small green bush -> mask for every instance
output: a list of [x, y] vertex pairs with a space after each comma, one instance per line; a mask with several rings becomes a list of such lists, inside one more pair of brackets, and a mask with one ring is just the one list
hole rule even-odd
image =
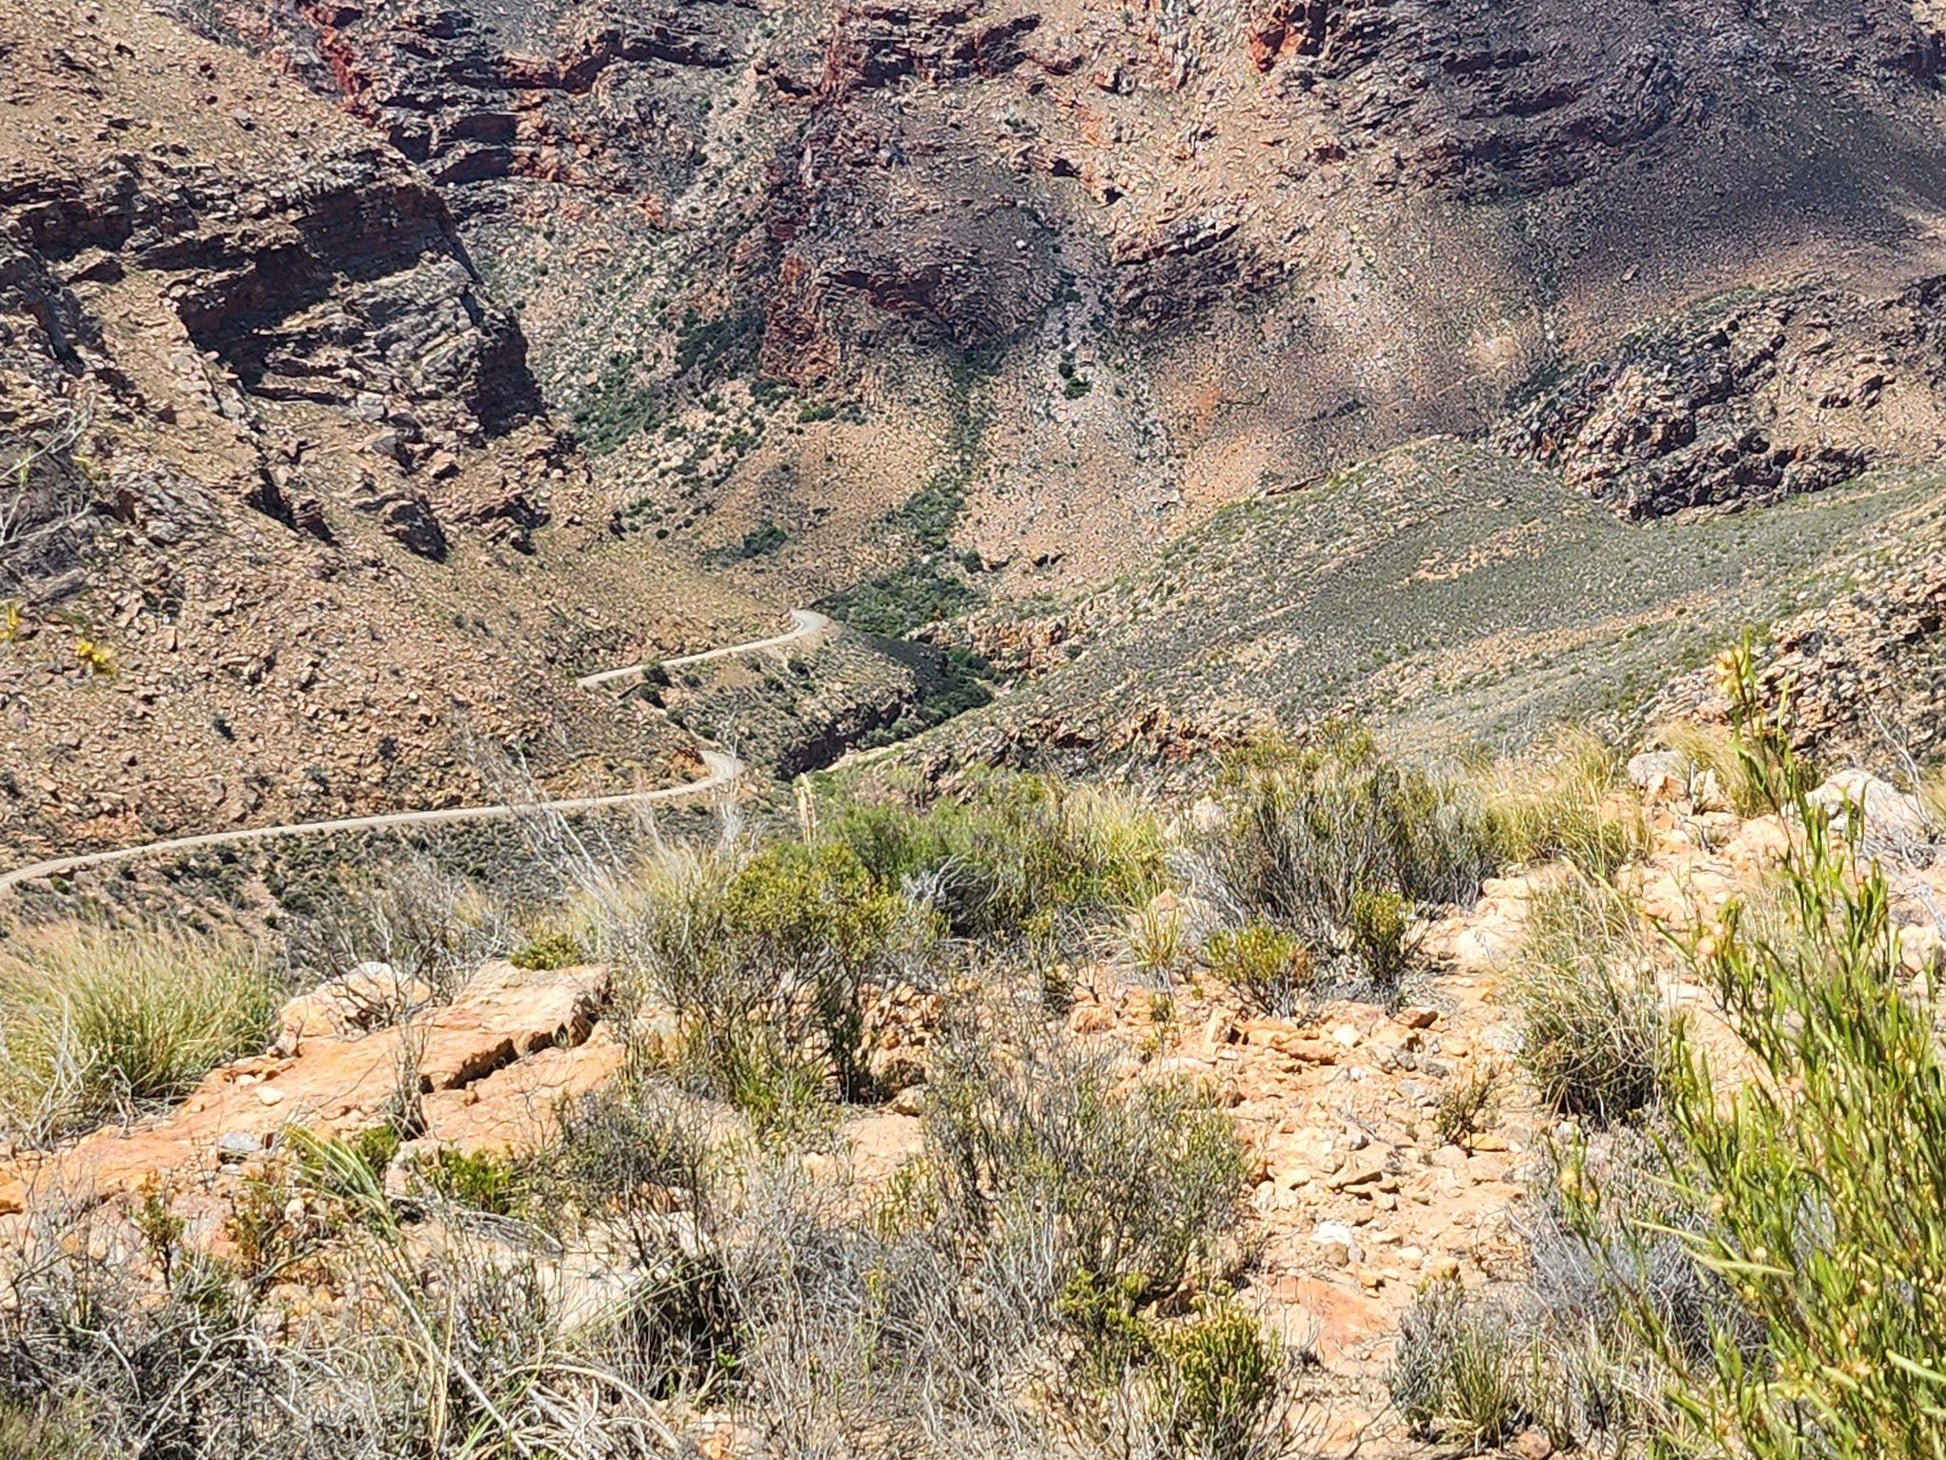
[[772, 522], [765, 522], [745, 533], [737, 544], [724, 547], [711, 555], [713, 560], [721, 566], [733, 566], [738, 563], [773, 554], [787, 544], [790, 535], [787, 530]]
[[1350, 905], [1347, 929], [1351, 951], [1361, 964], [1370, 982], [1380, 990], [1390, 991], [1398, 988], [1409, 958], [1408, 936], [1410, 925], [1408, 903], [1398, 892], [1361, 890], [1354, 894]]
[[1177, 972], [1189, 964], [1193, 956], [1193, 941], [1188, 919], [1182, 909], [1156, 900], [1125, 912], [1119, 924], [1108, 932], [1114, 958], [1140, 978], [1166, 987]]
[[501, 1216], [514, 1216], [524, 1211], [529, 1190], [527, 1176], [513, 1160], [489, 1152], [465, 1153], [451, 1147], [443, 1147], [421, 1168], [429, 1187], [448, 1199], [479, 1210]]
[[1133, 1367], [1154, 1357], [1154, 1327], [1141, 1311], [1147, 1279], [1139, 1273], [1107, 1278], [1088, 1269], [1072, 1270], [1057, 1300], [1056, 1315], [1075, 1341], [1077, 1366], [1088, 1383], [1098, 1388], [1115, 1384]]
[[509, 960], [514, 967], [526, 970], [554, 970], [576, 966], [587, 962], [587, 952], [578, 938], [563, 929], [548, 929], [538, 934], [523, 947], [512, 954]]
[[675, 1048], [655, 1051], [693, 1086], [732, 1100], [767, 1129], [790, 1129], [827, 1095], [849, 1101], [872, 1096], [868, 1062], [877, 1032], [871, 1021], [872, 999], [897, 984], [926, 978], [939, 933], [934, 914], [881, 883], [846, 844], [826, 843], [814, 846], [780, 844], [753, 855], [666, 850], [631, 883], [611, 890], [592, 911], [620, 977], [618, 995], [625, 1006], [635, 999], [634, 983], [675, 1012], [680, 1028]]
[[1408, 931], [1419, 904], [1469, 901], [1500, 858], [1492, 825], [1470, 790], [1387, 758], [1365, 731], [1341, 724], [1324, 727], [1303, 747], [1263, 744], [1234, 759], [1224, 775], [1220, 814], [1187, 859], [1194, 887], [1233, 923], [1256, 920], [1287, 929], [1314, 951], [1340, 986], [1362, 984], [1382, 998], [1396, 992], [1412, 952]]
[[1498, 1304], [1469, 1296], [1457, 1279], [1439, 1279], [1425, 1286], [1403, 1318], [1387, 1383], [1394, 1403], [1414, 1435], [1466, 1445], [1475, 1451], [1499, 1445], [1532, 1422], [1535, 1410], [1530, 1397], [1534, 1369], [1531, 1353], [1508, 1312]]
[[1231, 1298], [1204, 1302], [1192, 1322], [1160, 1330], [1155, 1338], [1156, 1370], [1152, 1404], [1155, 1422], [1171, 1453], [1199, 1460], [1252, 1460], [1280, 1452], [1282, 1436], [1275, 1434], [1284, 1374], [1278, 1344], [1256, 1319]]
[[1431, 1128], [1443, 1143], [1463, 1146], [1491, 1124], [1498, 1097], [1498, 1082], [1491, 1070], [1474, 1072], [1453, 1082], [1442, 1094], [1434, 1110]]
[[387, 1123], [364, 1130], [348, 1145], [376, 1181], [382, 1182], [387, 1169], [400, 1150], [402, 1142], [397, 1126]]
[[1649, 971], [1649, 960], [1634, 916], [1611, 890], [1577, 877], [1538, 892], [1532, 899], [1522, 954], [1503, 985], [1503, 995], [1515, 1012], [1522, 1031], [1521, 1061], [1547, 1103], [1558, 1111], [1606, 1122], [1633, 1117], [1656, 1102], [1670, 1067], [1672, 1019]]
[[[1912, 996], [1898, 963], [1881, 866], [1856, 862], [1806, 800], [1811, 775], [1792, 753], [1786, 705], [1768, 719], [1748, 646], [1733, 661], [1742, 777], [1787, 816], [1797, 835], [1783, 867], [1783, 917], [1762, 927], [1732, 901], [1715, 936], [1689, 950], [1695, 974], [1709, 987], [1756, 1069], [1729, 1089], [1680, 1033], [1657, 1178], [1702, 1218], [1680, 1237], [1696, 1270], [1719, 1285], [1723, 1297], [1705, 1311], [1709, 1340], [1702, 1358], [1652, 1298], [1641, 1251], [1597, 1251], [1609, 1290], [1660, 1361], [1660, 1379], [1677, 1422], [1668, 1453], [1727, 1453], [1776, 1460], [1810, 1457], [1929, 1457], [1946, 1447], [1946, 1077], [1932, 1000]], [[1591, 1235], [1613, 1229], [1599, 1181], [1568, 1182]]]
[[1213, 974], [1236, 989], [1251, 1006], [1272, 1014], [1288, 1015], [1313, 974], [1312, 955], [1298, 936], [1260, 920], [1254, 920], [1235, 930], [1217, 930], [1205, 943], [1204, 960]]
[[995, 772], [976, 780], [958, 798], [942, 798], [919, 810], [892, 800], [847, 806], [832, 822], [829, 837], [851, 849], [883, 885], [909, 888], [939, 909], [959, 937], [1019, 937], [1035, 925], [1092, 921], [1123, 908], [1147, 906], [1166, 883], [1164, 844], [1160, 824], [1130, 801], [1107, 792], [1068, 786], [1048, 778]]

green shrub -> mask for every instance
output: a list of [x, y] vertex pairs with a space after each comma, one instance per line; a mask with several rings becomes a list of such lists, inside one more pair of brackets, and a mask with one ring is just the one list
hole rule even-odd
[[617, 965], [625, 1007], [636, 982], [675, 1012], [680, 1025], [676, 1049], [660, 1051], [693, 1085], [735, 1102], [767, 1127], [784, 1129], [827, 1092], [847, 1101], [872, 1095], [868, 1061], [877, 1033], [870, 1016], [874, 995], [899, 983], [924, 978], [939, 934], [932, 914], [882, 884], [848, 846], [828, 842], [817, 846], [779, 845], [753, 855], [666, 850], [631, 883], [609, 890], [592, 914], [601, 925], [604, 951]]
[[1256, 1319], [1232, 1299], [1203, 1302], [1192, 1322], [1159, 1330], [1155, 1339], [1154, 1419], [1171, 1453], [1199, 1460], [1253, 1460], [1281, 1452], [1283, 1438], [1276, 1433], [1284, 1372], [1278, 1344]]
[[902, 638], [916, 629], [963, 612], [978, 602], [978, 595], [963, 580], [946, 570], [941, 555], [931, 554], [820, 600], [815, 606], [858, 632], [894, 639]]
[[[1747, 646], [1734, 663], [1743, 776], [1790, 815], [1797, 837], [1782, 869], [1785, 915], [1774, 928], [1757, 927], [1733, 901], [1718, 934], [1693, 946], [1691, 959], [1756, 1068], [1730, 1091], [1684, 1038], [1666, 1103], [1670, 1132], [1658, 1176], [1703, 1218], [1683, 1239], [1694, 1267], [1721, 1284], [1726, 1298], [1708, 1310], [1709, 1353], [1699, 1360], [1646, 1292], [1635, 1253], [1604, 1265], [1611, 1290], [1661, 1361], [1664, 1387], [1681, 1426], [1675, 1444], [1755, 1457], [1933, 1456], [1946, 1447], [1946, 1089], [1933, 1005], [1908, 993], [1896, 957], [1886, 885], [1877, 863], [1856, 864], [1805, 800], [1809, 776], [1790, 751], [1784, 709], [1765, 721]], [[1597, 1181], [1575, 1181], [1589, 1231], [1599, 1231], [1605, 1198]]]
[[1194, 888], [1234, 923], [1256, 920], [1285, 928], [1331, 964], [1339, 982], [1362, 981], [1384, 996], [1396, 990], [1411, 953], [1408, 932], [1416, 905], [1470, 900], [1498, 859], [1491, 825], [1475, 797], [1462, 788], [1388, 759], [1361, 729], [1327, 726], [1304, 748], [1263, 745], [1234, 760], [1223, 778], [1221, 815], [1189, 861]]
[[1154, 1358], [1154, 1326], [1142, 1313], [1147, 1278], [1139, 1273], [1107, 1278], [1086, 1268], [1071, 1271], [1055, 1305], [1057, 1318], [1075, 1340], [1077, 1366], [1088, 1383], [1102, 1388], [1116, 1383], [1133, 1367]]
[[719, 566], [733, 566], [737, 563], [776, 553], [789, 541], [789, 531], [772, 522], [765, 522], [746, 532], [737, 544], [723, 547], [709, 556]]
[[390, 1122], [364, 1130], [348, 1144], [376, 1181], [382, 1182], [387, 1169], [400, 1150], [402, 1143], [401, 1135], [395, 1125]]
[[975, 780], [959, 798], [940, 798], [921, 810], [889, 800], [846, 807], [833, 821], [829, 837], [850, 848], [884, 886], [906, 886], [942, 911], [956, 935], [1013, 937], [1063, 920], [1090, 921], [1123, 908], [1146, 906], [1165, 885], [1164, 842], [1159, 824], [1134, 804], [1109, 792], [1068, 786], [1049, 778], [996, 773]]
[[1313, 974], [1311, 954], [1298, 936], [1260, 920], [1253, 920], [1239, 929], [1215, 931], [1205, 943], [1204, 961], [1214, 974], [1237, 990], [1248, 1004], [1269, 1014], [1288, 1015]]
[[1461, 789], [1385, 757], [1367, 732], [1342, 725], [1327, 728], [1305, 749], [1265, 746], [1235, 761], [1226, 776], [1224, 822], [1213, 849], [1216, 872], [1230, 895], [1247, 908], [1297, 929], [1334, 933], [1348, 924], [1358, 894], [1391, 892], [1410, 903], [1470, 900], [1498, 860], [1491, 827], [1478, 807]]
[[1535, 1410], [1530, 1396], [1535, 1373], [1533, 1353], [1508, 1312], [1495, 1302], [1470, 1297], [1457, 1279], [1439, 1279], [1425, 1286], [1403, 1318], [1387, 1383], [1394, 1403], [1414, 1435], [1467, 1445], [1475, 1451], [1499, 1445], [1532, 1422]]
[[272, 1033], [279, 1000], [279, 984], [255, 953], [236, 945], [155, 928], [129, 932], [71, 928], [41, 935], [22, 950], [0, 956], [0, 1118], [16, 1140], [45, 1141], [85, 1129], [118, 1112], [129, 1113], [179, 1098], [217, 1063], [261, 1049]]
[[1489, 1128], [1498, 1099], [1498, 1082], [1493, 1072], [1477, 1070], [1451, 1084], [1441, 1096], [1433, 1114], [1432, 1129], [1443, 1143], [1465, 1146], [1474, 1135]]
[[1547, 1104], [1561, 1112], [1607, 1122], [1633, 1117], [1656, 1102], [1670, 1065], [1672, 1019], [1650, 973], [1648, 953], [1634, 915], [1611, 890], [1576, 877], [1537, 892], [1532, 898], [1522, 953], [1503, 984], [1503, 996], [1515, 1011], [1522, 1033], [1521, 1061]]
[[811, 1033], [836, 1080], [841, 1098], [850, 1099], [867, 1093], [869, 1042], [865, 1004], [869, 991], [897, 982], [900, 970], [896, 943], [912, 922], [910, 905], [895, 893], [883, 890], [849, 848], [782, 846], [757, 855], [732, 880], [726, 897], [726, 921], [732, 936], [754, 962], [779, 980], [779, 997], [795, 1005], [801, 992], [812, 1016]]
[[1408, 903], [1398, 892], [1361, 890], [1354, 894], [1350, 905], [1347, 929], [1351, 951], [1361, 964], [1369, 981], [1380, 990], [1391, 991], [1398, 988], [1409, 958], [1408, 934], [1410, 926]]
[[84, 1419], [80, 1417], [81, 1406], [77, 1403], [61, 1411], [45, 1404], [17, 1405], [9, 1399], [0, 1398], [0, 1455], [30, 1457], [34, 1460], [97, 1460], [106, 1453]]
[[513, 1160], [490, 1152], [466, 1153], [451, 1147], [443, 1147], [421, 1168], [428, 1185], [443, 1197], [476, 1209], [501, 1216], [517, 1215], [524, 1210], [528, 1193], [527, 1176]]
[[509, 960], [514, 967], [526, 970], [554, 970], [577, 966], [587, 961], [587, 951], [573, 934], [559, 929], [548, 929], [538, 934], [523, 947], [512, 954]]

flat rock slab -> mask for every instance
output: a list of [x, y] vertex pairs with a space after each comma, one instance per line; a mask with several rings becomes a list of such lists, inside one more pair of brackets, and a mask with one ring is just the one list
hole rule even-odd
[[215, 1070], [177, 1107], [131, 1126], [102, 1129], [52, 1153], [25, 1153], [0, 1168], [0, 1213], [21, 1211], [29, 1199], [58, 1192], [69, 1198], [103, 1199], [156, 1182], [179, 1184], [272, 1147], [283, 1131], [298, 1128], [342, 1139], [382, 1124], [405, 1097], [425, 1091], [435, 1135], [464, 1144], [523, 1144], [539, 1137], [557, 1098], [589, 1091], [619, 1068], [620, 1049], [605, 1038], [586, 1050], [608, 990], [607, 970], [599, 966], [528, 971], [497, 962], [480, 969], [452, 1004], [420, 1010], [406, 1024], [303, 1038], [292, 1053], [251, 1056]]

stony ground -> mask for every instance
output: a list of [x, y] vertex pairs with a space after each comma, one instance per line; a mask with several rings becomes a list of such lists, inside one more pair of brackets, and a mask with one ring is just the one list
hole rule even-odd
[[[1404, 1443], [1386, 1413], [1384, 1373], [1400, 1317], [1427, 1276], [1456, 1273], [1470, 1286], [1509, 1281], [1521, 1274], [1521, 1243], [1511, 1221], [1555, 1123], [1528, 1094], [1517, 1071], [1518, 1030], [1496, 993], [1520, 946], [1531, 897], [1563, 871], [1541, 866], [1488, 882], [1478, 903], [1421, 928], [1419, 970], [1399, 1008], [1331, 1001], [1290, 1019], [1252, 1016], [1209, 979], [1181, 978], [1167, 1001], [1106, 963], [1083, 971], [1066, 1027], [1077, 1038], [1114, 1042], [1136, 1071], [1197, 1080], [1230, 1112], [1251, 1155], [1246, 1296], [1289, 1336], [1314, 1343], [1332, 1450]], [[497, 962], [483, 967], [445, 1004], [378, 965], [359, 968], [288, 1005], [274, 1049], [215, 1071], [175, 1110], [44, 1153], [15, 1152], [0, 1167], [0, 1210], [9, 1229], [27, 1221], [22, 1210], [51, 1200], [124, 1201], [158, 1190], [189, 1220], [192, 1238], [222, 1247], [230, 1204], [292, 1125], [349, 1138], [390, 1118], [405, 1091], [420, 1091], [426, 1132], [406, 1154], [450, 1146], [466, 1152], [519, 1150], [548, 1139], [554, 1101], [611, 1079], [623, 1055], [603, 1016], [609, 979], [600, 966], [531, 973]], [[1708, 778], [1691, 778], [1672, 757], [1646, 754], [1631, 766], [1651, 832], [1651, 854], [1621, 871], [1615, 885], [1653, 921], [1679, 934], [1706, 925], [1730, 896], [1755, 894], [1789, 842], [1777, 817], [1738, 818]], [[1946, 858], [1936, 858], [1914, 802], [1854, 771], [1832, 779], [1815, 799], [1837, 812], [1848, 800], [1866, 806], [1866, 845], [1891, 874], [1907, 966], [1916, 978], [1938, 976], [1946, 905]], [[876, 1186], [918, 1148], [928, 1000], [904, 998], [898, 1020], [915, 1080], [888, 1106], [847, 1119], [828, 1144], [801, 1157], [813, 1173]], [[1496, 1093], [1478, 1130], [1454, 1143], [1435, 1133], [1432, 1114], [1444, 1094], [1474, 1076], [1491, 1080]], [[1712, 1021], [1706, 997], [1671, 956], [1661, 966], [1669, 1001], [1695, 1014], [1706, 1049], [1734, 1057], [1726, 1033]]]

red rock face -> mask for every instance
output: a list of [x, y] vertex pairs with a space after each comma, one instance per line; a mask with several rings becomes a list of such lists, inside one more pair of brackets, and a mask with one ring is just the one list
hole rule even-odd
[[[837, 511], [842, 542], [803, 528], [804, 591], [816, 598], [876, 549], [869, 528], [941, 462], [876, 460], [862, 478], [835, 449], [766, 447], [706, 469], [668, 432], [761, 384], [880, 404], [871, 424], [945, 409], [942, 385], [973, 361], [1003, 384], [984, 535], [952, 544], [1071, 581], [1112, 573], [1168, 538], [1179, 518], [1282, 482], [1318, 478], [1413, 437], [1487, 432], [1534, 380], [1572, 377], [1642, 321], [1737, 288], [1827, 274], [1857, 299], [1878, 298], [1946, 270], [1946, 108], [1933, 86], [1940, 40], [1903, 0], [1859, 0], [1841, 20], [1808, 0], [1621, 0], [1592, 25], [1580, 0], [1463, 6], [1424, 0], [1239, 0], [1102, 7], [1075, 0], [829, 0], [770, 11], [732, 1], [419, 6], [318, 4], [268, 20], [231, 17], [250, 43], [365, 119], [434, 181], [470, 256], [520, 318], [542, 395], [594, 445], [617, 498], [652, 507], [659, 530], [708, 554], [764, 523]], [[1730, 393], [1776, 403], [1692, 410], [1633, 377], [1598, 388], [1610, 405], [1519, 447], [1633, 516], [1827, 486], [1874, 462], [1921, 459], [1932, 440], [1870, 423], [1866, 377], [1851, 407], [1797, 399], [1801, 372], [1752, 367]], [[1855, 415], [1822, 445], [1791, 422]]]
[[1260, 72], [1268, 72], [1281, 60], [1295, 55], [1317, 55], [1324, 45], [1329, 7], [1323, 0], [1277, 0], [1250, 28], [1248, 43], [1252, 62]]
[[[961, 344], [1007, 337], [1056, 290], [1021, 292], [956, 229], [924, 223], [996, 192], [1036, 213], [1083, 276], [1099, 267], [1082, 250], [1106, 247], [1113, 268], [1100, 278], [1123, 326], [1167, 328], [1276, 284], [1308, 258], [1303, 236], [1317, 224], [1315, 174], [1326, 172], [1334, 208], [1362, 213], [1423, 192], [1474, 203], [1595, 188], [1566, 211], [1584, 215], [1659, 191], [1665, 200], [1649, 234], [1694, 212], [1685, 189], [1769, 189], [1767, 147], [1706, 157], [1696, 147], [1712, 126], [1744, 129], [1769, 91], [1896, 125], [1900, 90], [1935, 73], [1939, 40], [1893, 0], [1871, 0], [1839, 44], [1815, 7], [1789, 5], [1756, 17], [1713, 0], [1627, 5], [1593, 28], [1579, 7], [1550, 0], [1464, 11], [1407, 0], [1281, 0], [1199, 20], [1144, 6], [1125, 29], [1068, 3], [841, 3], [768, 22], [730, 2], [647, 6], [620, 16], [590, 2], [552, 16], [381, 4], [308, 6], [274, 42], [298, 74], [342, 94], [445, 186], [462, 221], [521, 207], [517, 180], [635, 201], [637, 215], [669, 228], [676, 199], [709, 197], [693, 162], [707, 137], [709, 100], [730, 103], [743, 75], [757, 80], [745, 145], [771, 158], [761, 199], [726, 192], [697, 208], [706, 226], [759, 220], [774, 249], [733, 287], [771, 296], [766, 361], [802, 354], [807, 319], [828, 330], [887, 314], [913, 331]], [[1019, 149], [932, 107], [934, 97], [1017, 111]], [[1598, 183], [1615, 168], [1664, 173], [1654, 189]], [[699, 258], [686, 283], [699, 291], [733, 283]], [[1091, 95], [1133, 98], [1104, 132]], [[1191, 121], [1187, 99], [1220, 82], [1233, 87]], [[1834, 156], [1837, 203], [1865, 182]], [[972, 191], [954, 175], [976, 160], [995, 171]], [[1079, 179], [1095, 204], [1043, 184]], [[1691, 216], [1693, 253], [1716, 224]], [[865, 310], [806, 304], [806, 290]], [[820, 360], [845, 352], [837, 338], [810, 350]], [[1240, 77], [1260, 77], [1260, 97], [1233, 88]], [[1211, 167], [1216, 147], [1240, 154]]]

